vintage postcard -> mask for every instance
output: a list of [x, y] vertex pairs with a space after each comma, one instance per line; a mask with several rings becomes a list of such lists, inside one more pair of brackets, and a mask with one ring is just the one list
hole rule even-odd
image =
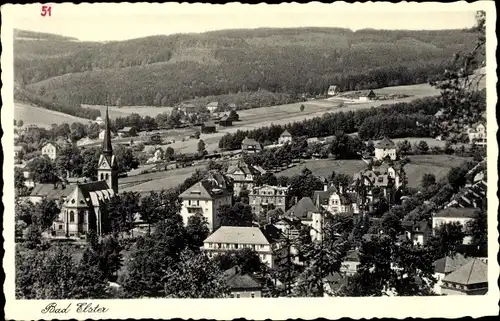
[[469, 3], [361, 3], [253, 5], [239, 4], [58, 4], [2, 5], [2, 127], [3, 169], [5, 309], [6, 319], [118, 319], [163, 318], [224, 319], [284, 319], [404, 317], [476, 317], [498, 314], [498, 236], [496, 84], [496, 11], [492, 0]]

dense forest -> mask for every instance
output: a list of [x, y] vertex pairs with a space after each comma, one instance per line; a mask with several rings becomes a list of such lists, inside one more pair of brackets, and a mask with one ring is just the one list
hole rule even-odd
[[419, 31], [392, 31], [362, 30], [354, 32], [348, 29], [330, 28], [298, 28], [290, 29], [226, 30], [199, 34], [181, 34], [166, 36], [154, 36], [130, 40], [101, 43], [82, 42], [49, 37], [42, 41], [25, 39], [30, 35], [15, 36], [15, 77], [17, 85], [43, 96], [52, 97], [75, 104], [103, 104], [107, 93], [114, 105], [173, 105], [182, 101], [209, 96], [227, 95], [260, 90], [291, 95], [290, 101], [296, 100], [299, 94], [323, 94], [330, 84], [337, 84], [341, 90], [355, 90], [426, 82], [429, 78], [441, 73], [446, 68], [448, 59], [457, 51], [468, 50], [474, 46], [475, 34], [467, 30]]

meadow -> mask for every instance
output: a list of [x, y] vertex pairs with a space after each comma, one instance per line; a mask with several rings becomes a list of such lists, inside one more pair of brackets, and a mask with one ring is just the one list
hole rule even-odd
[[22, 120], [25, 126], [28, 125], [35, 125], [39, 127], [49, 127], [53, 124], [59, 124], [66, 123], [70, 124], [74, 122], [84, 123], [85, 125], [90, 120], [82, 118], [63, 113], [42, 108], [30, 105], [25, 103], [19, 102], [14, 102], [14, 118], [17, 120]]

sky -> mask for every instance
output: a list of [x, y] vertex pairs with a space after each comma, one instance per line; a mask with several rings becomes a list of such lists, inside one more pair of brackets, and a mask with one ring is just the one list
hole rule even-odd
[[77, 38], [84, 41], [101, 41], [122, 40], [154, 35], [165, 35], [179, 33], [196, 33], [215, 30], [241, 28], [245, 29], [267, 27], [279, 28], [296, 27], [340, 27], [355, 30], [366, 28], [383, 29], [431, 30], [468, 28], [475, 24], [475, 10], [470, 8], [454, 10], [459, 7], [445, 7], [449, 10], [444, 10], [440, 7], [423, 6], [419, 4], [413, 7], [377, 6], [343, 6], [314, 3], [313, 4], [265, 5], [241, 5], [237, 4], [220, 6], [197, 4], [193, 5], [185, 4], [175, 6], [153, 5], [126, 6], [115, 4], [99, 7], [95, 5], [75, 5], [53, 4], [50, 17], [40, 17], [40, 5], [34, 5], [17, 12], [14, 27], [18, 29], [59, 34]]

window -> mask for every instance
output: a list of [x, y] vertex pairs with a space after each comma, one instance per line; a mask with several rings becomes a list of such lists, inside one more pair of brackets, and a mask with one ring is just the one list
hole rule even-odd
[[238, 244], [234, 244], [234, 248], [237, 249], [238, 249]]
[[197, 200], [196, 203], [197, 206], [199, 206], [199, 200]]
[[235, 297], [234, 294], [231, 294], [230, 297], [233, 298]]
[[104, 176], [103, 173], [101, 173], [100, 178], [102, 180], [104, 180]]
[[191, 205], [191, 200], [188, 200], [188, 205]]
[[240, 294], [236, 294], [236, 298], [240, 298]]
[[253, 293], [251, 293], [251, 297], [254, 298], [255, 296], [255, 294]]
[[59, 225], [59, 230], [62, 230], [63, 226], [61, 225]]
[[109, 174], [107, 172], [105, 175], [106, 180], [110, 179], [109, 178]]
[[217, 244], [219, 249], [221, 248], [221, 243], [219, 243]]
[[73, 211], [70, 211], [70, 222], [74, 222], [75, 220], [75, 216]]
[[260, 245], [260, 249], [263, 249], [264, 247], [264, 245]]

